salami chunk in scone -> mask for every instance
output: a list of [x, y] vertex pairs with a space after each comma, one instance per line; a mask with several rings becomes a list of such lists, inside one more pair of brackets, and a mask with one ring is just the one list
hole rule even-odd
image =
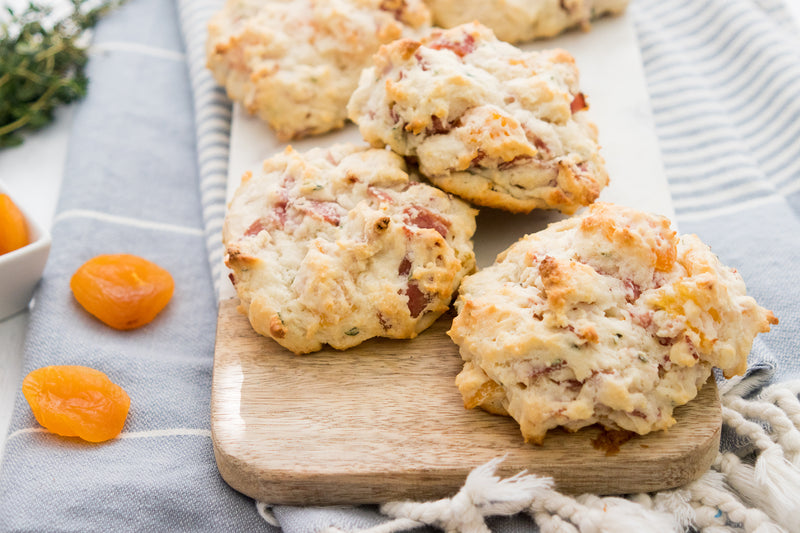
[[741, 275], [726, 266], [694, 235], [677, 237], [667, 219], [600, 202], [581, 215], [550, 225], [546, 230], [526, 236], [499, 255], [494, 265], [464, 279], [456, 305], [458, 312], [449, 334], [459, 347], [464, 366], [456, 381], [467, 408], [481, 407], [493, 413], [508, 414], [519, 423], [525, 439], [540, 444], [548, 430], [560, 426], [572, 431], [595, 423], [643, 434], [674, 425], [673, 408], [691, 401], [716, 366], [728, 377], [744, 373], [753, 338], [778, 320], [747, 294]]
[[562, 49], [528, 53], [496, 39], [490, 30], [478, 24], [468, 24], [448, 30], [436, 30], [421, 40], [403, 39], [382, 47], [374, 57], [374, 65], [364, 71], [348, 105], [349, 117], [358, 124], [362, 137], [376, 147], [388, 146], [397, 153], [417, 160], [420, 171], [436, 185], [476, 204], [525, 213], [535, 208], [553, 208], [569, 214], [594, 201], [609, 182], [597, 141], [597, 128], [586, 118], [587, 100], [578, 85], [578, 73], [573, 57]]
[[471, 238], [475, 230], [475, 211], [464, 202], [410, 176], [402, 158], [393, 153], [364, 146], [339, 145], [326, 150], [316, 149], [300, 154], [291, 148], [265, 161], [261, 171], [246, 175], [230, 204], [223, 230], [227, 266], [244, 310], [256, 332], [272, 338], [295, 354], [320, 350], [324, 344], [343, 350], [373, 337], [412, 338], [433, 323], [449, 306], [463, 276], [474, 270], [475, 262]]

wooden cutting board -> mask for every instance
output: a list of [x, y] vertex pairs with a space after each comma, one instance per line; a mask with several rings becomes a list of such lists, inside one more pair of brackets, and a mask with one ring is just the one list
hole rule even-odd
[[457, 348], [446, 334], [451, 318], [445, 316], [416, 339], [408, 341], [376, 339], [344, 352], [332, 350], [296, 357], [270, 339], [257, 335], [237, 309], [238, 300], [225, 300], [220, 304], [215, 355], [211, 409], [213, 446], [220, 474], [233, 488], [255, 499], [275, 504], [308, 505], [375, 503], [401, 499], [435, 499], [455, 494], [472, 468], [505, 455], [498, 474], [510, 476], [523, 470], [553, 477], [559, 490], [569, 493], [620, 494], [674, 488], [697, 478], [707, 470], [717, 453], [721, 428], [719, 397], [712, 377], [694, 401], [676, 410], [677, 424], [668, 431], [630, 438], [615, 454], [591, 443], [604, 432], [595, 426], [573, 433], [550, 431], [542, 447], [524, 443], [517, 424], [512, 419], [465, 408], [453, 381], [462, 364]]

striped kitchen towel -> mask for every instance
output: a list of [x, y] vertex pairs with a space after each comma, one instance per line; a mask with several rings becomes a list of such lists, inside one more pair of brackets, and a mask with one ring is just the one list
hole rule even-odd
[[223, 264], [223, 253], [221, 233], [224, 218], [231, 124], [231, 104], [223, 89], [217, 85], [206, 67], [206, 23], [223, 2], [217, 0], [192, 2], [180, 0], [177, 3], [186, 52], [186, 59], [193, 96], [199, 185], [207, 250], [215, 292], [219, 293]]
[[[800, 490], [800, 364], [795, 356], [800, 343], [798, 203], [800, 199], [800, 66], [797, 28], [781, 0], [633, 0], [630, 9], [637, 28], [663, 158], [681, 231], [696, 233], [745, 278], [750, 293], [782, 322], [755, 342], [747, 377], [723, 384], [724, 445], [712, 469], [699, 481], [677, 490], [619, 498], [567, 497], [549, 489], [541, 479], [525, 475], [502, 481], [494, 475], [496, 461], [474, 471], [456, 497], [438, 502], [394, 503], [378, 507], [297, 508], [254, 502], [227, 487], [216, 470], [210, 438], [209, 402], [216, 310], [215, 282], [221, 278], [220, 230], [223, 217], [231, 107], [204, 68], [205, 21], [223, 0], [134, 0], [99, 25], [90, 67], [91, 91], [77, 111], [53, 235], [53, 249], [32, 315], [23, 372], [48, 364], [82, 364], [103, 370], [130, 393], [133, 406], [121, 437], [98, 446], [57, 437], [40, 430], [21, 395], [17, 400], [0, 474], [0, 531], [287, 531], [434, 531], [433, 527], [458, 531], [796, 531]], [[160, 263], [176, 277], [176, 293], [166, 310], [150, 325], [127, 333], [110, 330], [82, 312], [69, 293], [68, 280], [78, 265], [95, 254], [133, 252]]]
[[[101, 370], [130, 394], [131, 409], [120, 437], [98, 445], [47, 433], [36, 423], [21, 393], [17, 396], [0, 473], [0, 531], [277, 531], [260, 517], [252, 501], [230, 489], [221, 478], [215, 465], [210, 430], [210, 390], [217, 305], [209, 266], [205, 220], [212, 220], [225, 198], [215, 198], [215, 171], [226, 164], [227, 120], [223, 107], [208, 112], [203, 103], [219, 101], [217, 89], [197, 90], [197, 115], [192, 105], [193, 94], [176, 3], [159, 0], [131, 0], [98, 23], [88, 65], [89, 93], [76, 109], [62, 186], [52, 229], [52, 249], [31, 315], [23, 362], [23, 375], [45, 365], [80, 364]], [[131, 253], [145, 257], [172, 272], [176, 290], [166, 309], [150, 324], [133, 331], [114, 331], [84, 312], [73, 298], [68, 284], [74, 271], [92, 256], [111, 253]], [[195, 132], [203, 153], [198, 160]], [[206, 132], [220, 127], [220, 134]]]

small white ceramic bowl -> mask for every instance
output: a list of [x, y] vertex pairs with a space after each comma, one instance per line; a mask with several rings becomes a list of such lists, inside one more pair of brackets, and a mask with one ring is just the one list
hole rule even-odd
[[24, 206], [18, 204], [14, 198], [0, 181], [0, 192], [9, 195], [25, 217], [28, 226], [31, 243], [23, 247], [8, 253], [0, 255], [0, 321], [26, 308], [30, 301], [35, 288], [41, 277], [50, 251], [51, 237], [49, 233], [35, 222], [25, 210]]

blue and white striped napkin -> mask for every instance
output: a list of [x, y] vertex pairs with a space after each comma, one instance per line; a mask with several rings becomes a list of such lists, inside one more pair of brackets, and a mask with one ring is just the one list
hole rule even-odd
[[[198, 165], [211, 177], [215, 161], [224, 160], [226, 136], [202, 137], [203, 158], [198, 160], [195, 139], [195, 111], [176, 2], [137, 0], [126, 3], [97, 26], [88, 73], [90, 81], [88, 97], [76, 108], [61, 193], [52, 229], [53, 247], [31, 316], [22, 374], [49, 364], [81, 364], [103, 371], [130, 394], [131, 409], [121, 436], [97, 445], [45, 433], [35, 421], [22, 395], [18, 393], [0, 473], [0, 531], [276, 531], [257, 514], [253, 501], [228, 488], [217, 472], [210, 434], [210, 389], [216, 319], [216, 301], [209, 264], [204, 217], [215, 211], [200, 206], [214, 189], [198, 182]], [[109, 253], [133, 253], [152, 260], [173, 273], [176, 293], [164, 311], [149, 326], [126, 332], [112, 330], [83, 311], [73, 299], [68, 283], [75, 270], [92, 256]], [[198, 125], [210, 124], [218, 115], [203, 115], [203, 92], [198, 92]], [[208, 100], [219, 97], [213, 89]]]
[[[216, 312], [215, 282], [221, 278], [220, 228], [223, 220], [231, 107], [204, 68], [205, 21], [223, 0], [134, 0], [102, 22], [96, 31], [89, 97], [78, 107], [53, 234], [53, 249], [31, 318], [23, 374], [46, 364], [81, 364], [101, 369], [131, 394], [132, 409], [121, 437], [98, 446], [57, 437], [41, 430], [19, 394], [0, 472], [0, 531], [278, 531], [262, 515], [288, 533], [373, 527], [388, 520], [374, 508], [266, 508], [228, 488], [216, 470], [210, 436], [209, 404]], [[799, 377], [800, 302], [800, 60], [798, 32], [782, 0], [633, 0], [630, 8], [638, 34], [662, 153], [681, 231], [697, 233], [724, 261], [740, 270], [752, 295], [782, 321], [754, 344], [749, 392]], [[161, 264], [176, 277], [176, 293], [166, 310], [152, 323], [139, 330], [117, 333], [82, 312], [69, 293], [69, 277], [82, 262], [99, 253], [133, 252]], [[486, 521], [494, 532], [529, 531], [539, 529], [525, 513]], [[724, 449], [752, 449], [751, 443], [727, 429]], [[748, 517], [768, 516], [755, 508]]]
[[749, 293], [782, 321], [768, 334], [757, 337], [750, 363], [763, 362], [775, 367], [775, 379], [800, 378], [799, 342], [800, 314], [800, 128], [800, 32], [782, 0], [635, 0], [630, 7], [634, 16], [660, 144], [680, 231], [698, 234], [726, 264], [737, 268], [745, 279]]

